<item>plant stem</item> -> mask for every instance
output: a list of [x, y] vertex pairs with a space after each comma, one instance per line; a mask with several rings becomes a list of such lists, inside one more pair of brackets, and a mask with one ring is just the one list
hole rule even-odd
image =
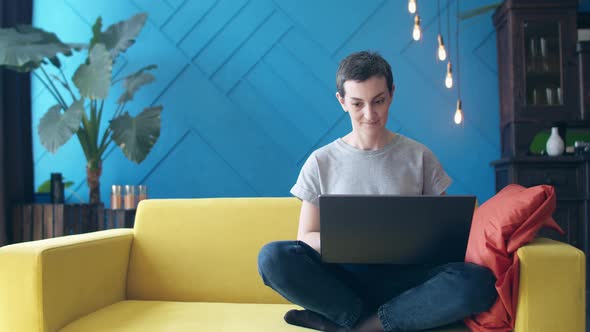
[[42, 78], [40, 75], [35, 72], [33, 72], [33, 74], [46, 88], [51, 94], [58, 103], [65, 110], [67, 109], [67, 105], [61, 101], [55, 93], [49, 86]]
[[[101, 140], [98, 150], [99, 154], [97, 155], [102, 156], [102, 154], [106, 149], [106, 148], [111, 141], [112, 141], [112, 136], [111, 138], [110, 135], [112, 131], [110, 128], [109, 126], [105, 131]], [[110, 138], [107, 144], [106, 142], [107, 140], [110, 136]]]
[[99, 127], [101, 122], [102, 117], [104, 104], [104, 100], [101, 100], [100, 106], [98, 114], [98, 119]]
[[124, 104], [120, 104], [120, 108], [119, 106], [118, 108], [113, 116], [113, 118], [115, 118], [120, 115], [121, 115], [121, 114], [124, 110], [124, 106], [125, 106], [127, 102], [122, 103]]
[[[98, 142], [98, 138], [100, 130], [102, 117], [103, 110], [104, 104], [104, 100], [101, 100], [99, 108], [96, 122], [96, 126], [95, 141]], [[100, 147], [100, 145], [97, 145], [97, 147]]]
[[[44, 66], [39, 66], [49, 83], [53, 88], [55, 92], [60, 99], [63, 105], [67, 105], [65, 101], [61, 95], [58, 90], [53, 83], [53, 82], [43, 67]], [[64, 107], [64, 111], [65, 110], [69, 107], [66, 107], [68, 106]]]
[[113, 78], [112, 85], [114, 85], [119, 82], [124, 80], [126, 77], [118, 78], [119, 79], [114, 79], [114, 76]]
[[64, 83], [66, 87], [66, 88], [69, 92], [73, 100], [76, 101], [77, 99], [74, 94], [69, 84], [67, 79], [66, 79], [65, 75], [62, 70], [61, 68], [58, 68], [60, 72], [62, 77], [63, 77]]
[[90, 116], [91, 121], [95, 121], [97, 117], [97, 102], [94, 98], [92, 101], [91, 99], [91, 118]]
[[87, 161], [90, 160], [90, 154], [88, 150], [88, 144], [87, 140], [86, 131], [81, 128], [80, 128], [77, 132], [78, 139], [84, 153]]
[[113, 114], [112, 118], [113, 120], [122, 109], [124, 104], [124, 103], [122, 104], [118, 104], [117, 108]]
[[99, 150], [99, 156], [103, 156], [102, 155], [105, 151], [108, 146], [113, 142], [112, 137], [110, 134], [108, 137], [108, 142], [107, 140], [106, 144], [102, 145], [100, 149]]
[[83, 150], [84, 150], [87, 161], [91, 161], [96, 153], [96, 147], [91, 144], [90, 139], [90, 126], [85, 110], [82, 114], [82, 125], [77, 132], [78, 137]]
[[95, 100], [91, 100], [90, 103], [90, 117], [88, 130], [89, 134], [89, 138], [91, 146], [92, 151], [94, 152], [98, 150], [97, 143], [98, 139], [97, 136], [97, 132], [98, 132], [96, 120], [97, 120], [97, 101]]

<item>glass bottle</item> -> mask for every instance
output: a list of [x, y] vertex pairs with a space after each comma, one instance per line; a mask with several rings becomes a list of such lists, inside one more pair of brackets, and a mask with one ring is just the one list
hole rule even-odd
[[137, 202], [139, 203], [142, 200], [147, 199], [147, 186], [145, 185], [139, 185], [138, 188], [138, 198]]
[[112, 185], [111, 200], [111, 209], [122, 209], [122, 196], [121, 189], [122, 189], [120, 185]]
[[131, 185], [125, 185], [124, 204], [124, 209], [135, 209], [136, 207], [135, 186]]

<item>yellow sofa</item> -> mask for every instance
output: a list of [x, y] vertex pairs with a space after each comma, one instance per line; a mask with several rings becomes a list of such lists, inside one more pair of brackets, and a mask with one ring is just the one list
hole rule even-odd
[[[220, 198], [216, 199], [150, 200], [140, 202], [134, 229], [117, 229], [11, 245], [0, 248], [0, 332], [19, 332], [172, 331], [176, 332], [297, 331], [307, 330], [287, 325], [283, 320], [284, 313], [294, 307], [263, 284], [257, 272], [257, 254], [264, 244], [271, 241], [294, 239], [296, 232], [300, 203], [296, 198]], [[539, 239], [517, 251], [521, 261], [521, 284], [518, 303], [517, 332], [584, 332], [584, 301], [585, 259], [582, 252], [568, 245], [545, 239]], [[466, 327], [450, 327], [439, 331], [467, 331]]]

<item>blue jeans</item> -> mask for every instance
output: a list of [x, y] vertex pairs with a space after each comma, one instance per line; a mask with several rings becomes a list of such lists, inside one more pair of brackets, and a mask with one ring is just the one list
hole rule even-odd
[[261, 249], [258, 259], [259, 272], [265, 284], [293, 303], [313, 311], [346, 328], [352, 328], [361, 320], [377, 312], [385, 331], [417, 331], [441, 326], [458, 321], [473, 314], [488, 310], [496, 300], [495, 279], [492, 272], [486, 268], [475, 264], [459, 262], [436, 266], [430, 265], [344, 264], [330, 264], [321, 262], [319, 253], [302, 241], [280, 241], [267, 244]]

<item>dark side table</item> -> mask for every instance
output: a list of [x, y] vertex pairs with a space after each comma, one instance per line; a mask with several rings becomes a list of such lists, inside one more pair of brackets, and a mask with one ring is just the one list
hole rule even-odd
[[19, 204], [14, 207], [12, 220], [13, 242], [15, 243], [49, 238], [75, 234], [79, 234], [115, 228], [133, 228], [135, 215], [136, 210], [120, 210], [106, 209], [103, 204], [45, 204], [33, 203], [31, 204]]

